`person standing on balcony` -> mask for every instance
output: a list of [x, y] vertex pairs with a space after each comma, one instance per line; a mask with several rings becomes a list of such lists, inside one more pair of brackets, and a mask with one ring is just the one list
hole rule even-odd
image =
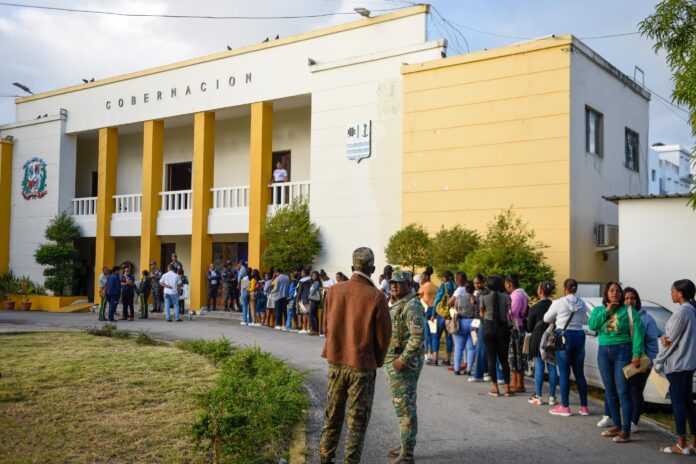
[[162, 287], [158, 284], [162, 276], [162, 273], [159, 268], [155, 261], [150, 261], [150, 272], [152, 284], [151, 286], [153, 303], [152, 311], [150, 312], [156, 313], [162, 311], [163, 301]]
[[214, 263], [209, 263], [209, 269], [206, 274], [207, 282], [207, 290], [208, 288], [207, 303], [208, 309], [212, 308], [212, 311], [216, 311], [216, 303], [218, 291], [220, 280], [220, 274], [216, 269]]
[[273, 182], [275, 183], [288, 182], [289, 180], [288, 172], [284, 168], [284, 164], [280, 161], [276, 163], [276, 167], [273, 173]]
[[121, 294], [123, 309], [122, 320], [134, 321], [134, 305], [135, 283], [135, 279], [129, 266], [126, 266], [121, 277]]

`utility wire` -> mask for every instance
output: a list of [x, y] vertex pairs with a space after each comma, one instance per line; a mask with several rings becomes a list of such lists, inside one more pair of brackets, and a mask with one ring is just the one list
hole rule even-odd
[[619, 37], [635, 35], [639, 34], [639, 32], [630, 32], [626, 33], [622, 33], [606, 35], [595, 36], [585, 37], [578, 37], [579, 39], [584, 40], [600, 39], [607, 38]]
[[[111, 11], [99, 10], [76, 9], [38, 5], [33, 5], [14, 3], [0, 2], [0, 6], [4, 6], [45, 10], [78, 13], [94, 14], [131, 17], [146, 17], [176, 19], [188, 19], [237, 20], [265, 20], [288, 19], [299, 19], [316, 18], [340, 15], [355, 15], [355, 11], [347, 12], [339, 12], [304, 15], [280, 16], [225, 16], [191, 15], [158, 14], [136, 13], [127, 13]], [[374, 12], [384, 12], [397, 10], [402, 8], [392, 8], [388, 9], [375, 9]]]
[[673, 103], [673, 102], [657, 93], [646, 86], [642, 86], [649, 91], [649, 92], [657, 97], [661, 100], [678, 110], [682, 111], [687, 114], [690, 114], [690, 111]]

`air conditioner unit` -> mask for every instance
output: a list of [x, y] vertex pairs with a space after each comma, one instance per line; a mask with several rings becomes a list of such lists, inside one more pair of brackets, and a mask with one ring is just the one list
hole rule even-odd
[[612, 247], [618, 247], [618, 226], [610, 224], [597, 224], [595, 227], [595, 244], [597, 248]]

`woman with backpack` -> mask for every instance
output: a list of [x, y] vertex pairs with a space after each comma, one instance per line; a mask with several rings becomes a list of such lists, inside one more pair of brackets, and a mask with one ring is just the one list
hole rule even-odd
[[542, 391], [545, 372], [548, 368], [549, 386], [549, 399], [548, 404], [552, 406], [556, 406], [556, 390], [558, 379], [558, 372], [556, 366], [543, 360], [541, 356], [540, 346], [543, 333], [547, 330], [549, 325], [542, 319], [552, 304], [550, 298], [555, 290], [555, 284], [551, 281], [545, 281], [540, 283], [537, 289], [537, 294], [540, 300], [530, 308], [526, 324], [527, 331], [530, 335], [528, 357], [534, 360], [534, 370], [535, 390], [528, 402], [533, 405], [538, 406], [545, 404], [542, 398]]
[[587, 323], [587, 313], [585, 302], [576, 295], [578, 285], [575, 279], [569, 278], [564, 281], [563, 287], [564, 297], [554, 300], [542, 320], [549, 324], [554, 322], [556, 334], [562, 339], [562, 348], [554, 353], [559, 372], [559, 379], [561, 398], [561, 403], [549, 411], [552, 415], [566, 417], [572, 414], [569, 406], [570, 374], [572, 369], [578, 388], [580, 399], [580, 415], [589, 416], [587, 396], [587, 383], [584, 374], [585, 344], [585, 333], [582, 326]]
[[502, 278], [498, 276], [490, 276], [487, 280], [487, 287], [490, 293], [480, 296], [480, 314], [483, 319], [484, 333], [484, 340], [489, 374], [492, 382], [492, 388], [488, 395], [496, 397], [500, 396], [497, 374], [496, 361], [500, 360], [506, 392], [505, 397], [514, 396], [510, 383], [510, 368], [508, 358], [508, 352], [510, 340], [510, 327], [509, 318], [510, 298], [505, 290]]
[[505, 289], [510, 295], [511, 304], [509, 312], [509, 316], [511, 323], [511, 328], [510, 347], [508, 352], [509, 362], [512, 373], [511, 389], [515, 393], [525, 393], [524, 374], [527, 367], [527, 362], [526, 357], [523, 353], [523, 348], [526, 332], [525, 321], [527, 317], [528, 309], [529, 297], [524, 289], [520, 288], [519, 277], [515, 274], [509, 274], [504, 281]]
[[[674, 282], [671, 289], [672, 301], [681, 305], [673, 313], [666, 325], [665, 335], [661, 337], [662, 350], [654, 360], [655, 370], [659, 373], [665, 374], [669, 382], [669, 391], [674, 415], [677, 443], [668, 447], [660, 448], [660, 453], [688, 455], [696, 453], [696, 409], [693, 396], [693, 379], [696, 365], [696, 286], [691, 280], [683, 279]], [[690, 443], [686, 442], [686, 427], [687, 421], [692, 435]]]

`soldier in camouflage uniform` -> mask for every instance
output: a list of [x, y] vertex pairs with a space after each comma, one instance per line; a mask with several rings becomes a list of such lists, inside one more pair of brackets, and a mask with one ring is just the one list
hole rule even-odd
[[223, 297], [224, 311], [229, 311], [232, 309], [235, 302], [236, 278], [236, 271], [232, 269], [232, 262], [228, 260], [221, 272], [221, 278], [223, 286]]
[[398, 269], [393, 272], [390, 282], [392, 300], [397, 300], [390, 308], [392, 327], [392, 336], [385, 363], [385, 371], [388, 388], [400, 425], [400, 447], [388, 451], [388, 455], [395, 458], [391, 464], [415, 464], [414, 451], [418, 426], [416, 406], [417, 392], [417, 384], [423, 365], [424, 319], [424, 309], [417, 296], [412, 290], [412, 273]]
[[162, 273], [158, 267], [156, 261], [151, 261], [150, 266], [151, 288], [153, 304], [151, 313], [162, 312], [163, 298], [163, 291], [160, 285], [160, 280], [162, 276]]
[[356, 464], [360, 462], [365, 436], [371, 413], [377, 368], [382, 366], [390, 343], [391, 328], [387, 301], [384, 295], [369, 278], [375, 269], [373, 252], [368, 248], [362, 247], [353, 252], [353, 275], [348, 281], [332, 286], [325, 298], [324, 308], [326, 315], [323, 322], [326, 341], [322, 356], [329, 361], [327, 403], [320, 445], [321, 464], [333, 463], [343, 426], [344, 418], [347, 414], [348, 431], [346, 435], [343, 464]]

